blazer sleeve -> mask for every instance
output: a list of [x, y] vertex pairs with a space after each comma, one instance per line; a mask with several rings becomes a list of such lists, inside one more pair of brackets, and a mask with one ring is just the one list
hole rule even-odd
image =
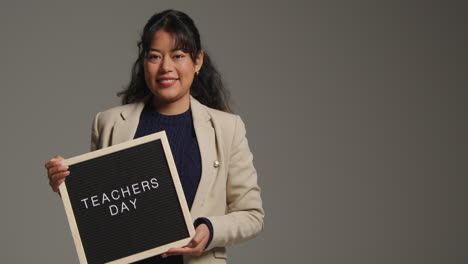
[[211, 242], [206, 249], [207, 250], [217, 247], [224, 247], [239, 243], [252, 238], [263, 230], [263, 225], [264, 211], [262, 207], [261, 190], [257, 182], [257, 173], [253, 165], [253, 156], [249, 148], [246, 134], [245, 125], [238, 115], [236, 119], [235, 131], [231, 148], [227, 179], [226, 193], [227, 211], [226, 215], [206, 217], [212, 222], [214, 235]]
[[100, 133], [99, 135], [98, 125], [98, 121], [100, 113], [101, 112], [98, 112], [95, 117], [93, 121], [92, 128], [91, 137], [91, 141], [90, 150], [93, 151], [101, 148], [99, 143]]

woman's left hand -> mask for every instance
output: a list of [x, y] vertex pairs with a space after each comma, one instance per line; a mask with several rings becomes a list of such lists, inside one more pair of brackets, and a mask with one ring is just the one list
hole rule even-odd
[[195, 256], [200, 256], [203, 252], [208, 242], [210, 235], [209, 227], [205, 224], [201, 224], [197, 226], [195, 234], [191, 241], [185, 246], [181, 248], [170, 248], [167, 252], [162, 254], [163, 258], [174, 255], [181, 255], [183, 254]]

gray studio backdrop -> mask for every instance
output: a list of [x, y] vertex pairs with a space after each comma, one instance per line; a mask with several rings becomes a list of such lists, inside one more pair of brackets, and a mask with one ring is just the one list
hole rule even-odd
[[119, 104], [116, 94], [129, 80], [131, 66], [136, 57], [136, 43], [143, 25], [154, 12], [172, 8], [184, 11], [193, 17], [201, 32], [203, 44], [216, 63], [233, 95], [236, 112], [242, 116], [258, 173], [266, 212], [264, 232], [254, 240], [229, 248], [229, 263], [468, 263], [467, 202], [467, 107], [467, 31], [466, 6], [462, 1], [437, 3], [429, 1], [285, 1], [274, 3], [270, 1], [29, 1], [1, 1], [0, 6], [0, 75], [2, 124], [1, 128], [0, 263], [79, 263], [61, 201], [49, 188], [43, 163], [58, 154], [69, 158], [89, 150], [91, 122], [95, 113]]

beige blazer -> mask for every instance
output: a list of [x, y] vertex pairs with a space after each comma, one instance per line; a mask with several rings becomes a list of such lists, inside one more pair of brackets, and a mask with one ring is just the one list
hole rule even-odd
[[[261, 191], [257, 183], [257, 174], [253, 164], [253, 157], [248, 145], [244, 123], [239, 116], [210, 108], [203, 105], [191, 96], [190, 101], [195, 132], [199, 145], [202, 164], [202, 175], [191, 210], [191, 215], [194, 220], [199, 217], [207, 217], [213, 225], [213, 238], [209, 246], [200, 257], [184, 256], [184, 263], [192, 264], [205, 263], [226, 263], [226, 247], [250, 239], [263, 230], [264, 211], [262, 207]], [[133, 139], [139, 122], [139, 117], [148, 98], [141, 102], [118, 106], [97, 114], [93, 122], [91, 146], [91, 151], [103, 148]], [[215, 161], [219, 161], [219, 166], [214, 166]]]

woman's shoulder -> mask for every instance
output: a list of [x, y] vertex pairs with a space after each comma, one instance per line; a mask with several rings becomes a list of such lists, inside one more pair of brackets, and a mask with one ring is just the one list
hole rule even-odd
[[[201, 103], [192, 97], [192, 112], [195, 108], [195, 113], [199, 115], [204, 115], [204, 113], [207, 113], [206, 119], [211, 119], [213, 123], [223, 124], [227, 125], [232, 124], [239, 118], [240, 118], [238, 115], [231, 113], [212, 108], [205, 105]], [[205, 111], [199, 111], [199, 109], [203, 109]]]
[[235, 121], [238, 117], [239, 119], [239, 115], [232, 113], [227, 112], [212, 108], [208, 107], [207, 106], [207, 111], [209, 112], [211, 117], [217, 120], [225, 121], [230, 122]]
[[131, 103], [112, 107], [101, 112], [100, 113], [101, 116], [106, 117], [112, 117], [119, 116], [124, 118], [130, 114], [134, 113], [136, 111], [141, 111], [146, 103], [143, 101], [139, 101], [137, 102]]
[[207, 119], [209, 119], [215, 131], [219, 132], [227, 139], [231, 142], [233, 137], [238, 136], [243, 136], [246, 134], [245, 125], [242, 119], [239, 115], [219, 110], [200, 104], [203, 108], [207, 114]]
[[111, 124], [116, 122], [117, 121], [124, 120], [132, 115], [136, 114], [142, 110], [144, 106], [144, 102], [136, 102], [134, 103], [133, 103], [122, 105], [112, 107], [97, 113], [95, 119], [98, 123], [103, 124]]

